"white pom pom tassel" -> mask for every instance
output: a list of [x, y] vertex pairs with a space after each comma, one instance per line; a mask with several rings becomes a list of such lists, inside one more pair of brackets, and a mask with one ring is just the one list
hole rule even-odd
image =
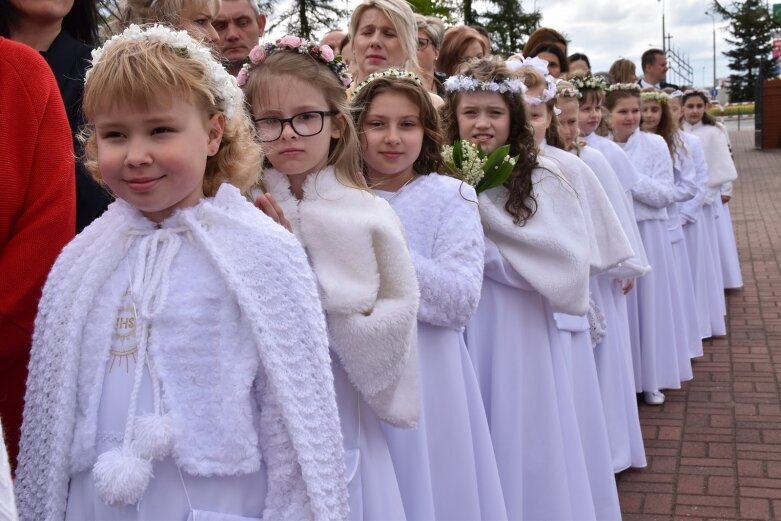
[[167, 414], [163, 415], [146, 415], [136, 418], [133, 440], [132, 444], [133, 452], [143, 459], [158, 460], [168, 456], [172, 452], [174, 427], [170, 415]]
[[103, 453], [98, 458], [93, 468], [93, 476], [96, 490], [99, 498], [105, 503], [111, 506], [136, 504], [142, 497], [153, 475], [152, 464], [149, 460], [144, 460], [133, 454], [129, 450], [119, 447]]

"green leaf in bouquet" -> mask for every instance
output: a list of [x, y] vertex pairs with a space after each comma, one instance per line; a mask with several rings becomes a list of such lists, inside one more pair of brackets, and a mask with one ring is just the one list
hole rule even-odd
[[455, 167], [460, 171], [463, 167], [463, 161], [462, 140], [456, 140], [453, 145], [453, 162]]

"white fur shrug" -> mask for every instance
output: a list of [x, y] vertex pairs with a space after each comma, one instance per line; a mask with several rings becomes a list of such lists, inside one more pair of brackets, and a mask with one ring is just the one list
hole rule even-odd
[[536, 213], [521, 226], [514, 223], [512, 217], [505, 209], [508, 193], [506, 188], [500, 187], [487, 190], [479, 195], [481, 220], [486, 237], [494, 242], [503, 256], [516, 272], [538, 292], [550, 302], [553, 311], [576, 315], [586, 314], [589, 307], [589, 289], [590, 249], [584, 238], [588, 237], [585, 219], [576, 193], [563, 176], [558, 167], [545, 157], [538, 157], [539, 166], [532, 171], [533, 193], [537, 203]]
[[666, 208], [675, 201], [675, 195], [673, 161], [666, 143], [662, 137], [636, 129], [634, 133], [630, 135], [623, 149], [632, 162], [640, 176], [640, 180], [632, 189], [633, 198], [640, 204], [635, 204], [635, 213], [638, 221], [652, 220], [666, 220], [668, 216]]
[[390, 195], [389, 202], [404, 225], [417, 275], [421, 294], [418, 321], [459, 331], [463, 329], [476, 308], [481, 295], [484, 263], [484, 237], [474, 188], [457, 179], [432, 173], [420, 177], [399, 191]]
[[[212, 261], [214, 271], [235, 301], [254, 342], [265, 376], [259, 430], [260, 448], [266, 463], [269, 483], [263, 519], [311, 519], [334, 520], [346, 518], [347, 507], [342, 444], [324, 323], [313, 278], [304, 253], [294, 239], [250, 204], [234, 186], [224, 184], [213, 199], [204, 199], [196, 206], [176, 211], [171, 217], [193, 245]], [[28, 381], [17, 486], [20, 516], [34, 521], [62, 519], [66, 506], [74, 431], [82, 342], [85, 322], [101, 288], [117, 268], [134, 240], [167, 230], [158, 230], [132, 206], [120, 200], [65, 248], [55, 264], [44, 289], [35, 328]], [[215, 454], [222, 472], [229, 473], [234, 462], [231, 455]], [[167, 403], [172, 409], [187, 414], [175, 401]], [[174, 438], [174, 458], [177, 453], [177, 442]]]
[[338, 180], [332, 166], [309, 176], [303, 184], [303, 198], [299, 201], [292, 194], [287, 176], [273, 169], [265, 170], [264, 179], [268, 190], [278, 202], [308, 254], [319, 284], [322, 303], [327, 319], [332, 349], [338, 357], [352, 383], [380, 418], [396, 426], [411, 427], [417, 423], [420, 412], [420, 384], [415, 341], [419, 295], [415, 271], [398, 217], [387, 202], [367, 191], [346, 186]]
[[700, 138], [708, 166], [709, 181], [708, 186], [714, 188], [720, 188], [723, 184], [732, 182], [737, 179], [738, 174], [731, 156], [729, 138], [725, 130], [716, 125], [706, 125], [701, 122], [693, 125], [684, 120], [682, 124], [682, 130], [693, 134]]

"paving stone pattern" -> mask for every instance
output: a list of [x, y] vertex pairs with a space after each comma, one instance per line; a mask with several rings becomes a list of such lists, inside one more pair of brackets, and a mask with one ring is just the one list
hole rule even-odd
[[682, 390], [666, 391], [667, 401], [661, 408], [640, 404], [640, 416], [648, 460], [648, 468], [628, 470], [617, 476], [624, 520], [758, 520], [781, 519], [781, 395], [779, 391], [779, 373], [781, 369], [781, 166], [781, 151], [758, 151], [753, 148], [753, 131], [731, 131], [735, 159], [740, 176], [730, 204], [745, 285], [743, 289], [727, 292], [728, 336], [704, 341], [704, 356], [694, 361], [694, 380], [683, 384]]

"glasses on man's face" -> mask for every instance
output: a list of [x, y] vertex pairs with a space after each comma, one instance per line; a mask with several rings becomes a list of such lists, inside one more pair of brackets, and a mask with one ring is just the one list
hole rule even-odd
[[422, 50], [426, 49], [431, 42], [431, 39], [427, 38], [418, 38], [417, 41], [417, 48], [418, 50]]
[[259, 138], [263, 142], [270, 142], [275, 141], [280, 138], [285, 124], [288, 123], [296, 134], [302, 137], [309, 137], [319, 134], [323, 129], [325, 116], [332, 116], [337, 113], [329, 111], [308, 111], [300, 113], [289, 118], [253, 118]]

